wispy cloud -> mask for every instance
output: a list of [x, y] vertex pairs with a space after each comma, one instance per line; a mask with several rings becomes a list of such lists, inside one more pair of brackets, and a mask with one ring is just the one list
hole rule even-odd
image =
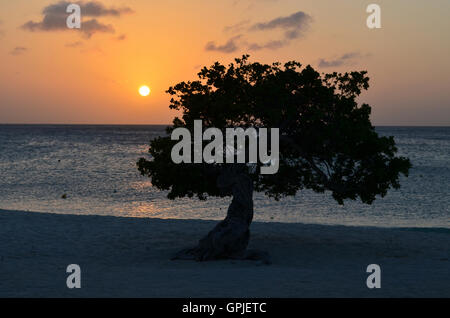
[[73, 3], [80, 5], [82, 18], [89, 18], [82, 21], [81, 29], [77, 29], [87, 38], [89, 38], [96, 33], [114, 33], [115, 31], [114, 27], [110, 24], [103, 23], [97, 20], [97, 18], [106, 16], [119, 17], [123, 15], [133, 13], [132, 9], [128, 7], [119, 8], [107, 7], [99, 1], [80, 2], [76, 2], [60, 1], [60, 2], [46, 6], [42, 11], [42, 20], [37, 22], [30, 20], [21, 26], [22, 29], [33, 32], [38, 31], [66, 31], [71, 29], [67, 28], [66, 21], [69, 14], [66, 10], [69, 5]]
[[357, 59], [364, 57], [361, 53], [357, 52], [350, 52], [342, 55], [336, 58], [327, 60], [322, 58], [319, 61], [319, 67], [325, 68], [332, 67], [336, 67], [344, 65], [356, 60]]
[[246, 20], [242, 21], [233, 25], [227, 26], [224, 28], [224, 32], [228, 32], [233, 33], [239, 32], [243, 30], [249, 26], [250, 20]]
[[225, 53], [232, 53], [238, 50], [240, 46], [246, 45], [248, 50], [252, 50], [254, 51], [267, 49], [276, 50], [289, 45], [293, 40], [301, 38], [309, 28], [313, 20], [311, 16], [301, 10], [290, 15], [277, 17], [268, 21], [255, 23], [251, 24], [251, 20], [245, 20], [236, 24], [224, 27], [224, 32], [231, 33], [243, 32], [244, 30], [247, 34], [263, 31], [277, 30], [282, 32], [282, 36], [278, 36], [277, 39], [271, 40], [264, 43], [258, 43], [254, 41], [245, 40], [245, 36], [240, 36], [232, 38], [222, 45], [218, 47], [214, 41], [209, 41], [205, 48], [207, 51], [217, 51]]
[[260, 50], [266, 49], [275, 50], [281, 48], [287, 44], [283, 41], [275, 40], [274, 41], [270, 41], [266, 43], [261, 44], [255, 43], [251, 43], [249, 46], [249, 50], [257, 51]]
[[114, 38], [115, 40], [119, 41], [123, 41], [127, 39], [127, 35], [126, 34], [122, 34]]
[[255, 50], [270, 49], [272, 50], [279, 49], [288, 45], [294, 40], [302, 37], [309, 28], [312, 21], [313, 20], [311, 16], [302, 11], [299, 11], [288, 16], [281, 16], [266, 22], [258, 23], [252, 25], [249, 30], [252, 31], [260, 31], [281, 30], [283, 33], [283, 38], [280, 40], [273, 40], [263, 44], [254, 43], [249, 45], [249, 50]]
[[228, 40], [225, 44], [221, 45], [217, 45], [214, 41], [211, 41], [206, 44], [205, 49], [207, 51], [216, 51], [226, 53], [230, 53], [234, 52], [239, 49], [238, 48], [237, 40], [242, 36], [238, 35]]
[[29, 48], [23, 47], [17, 46], [19, 47], [15, 47], [10, 53], [12, 55], [16, 56], [21, 55], [27, 52]]
[[66, 47], [71, 48], [76, 48], [81, 47], [83, 46], [83, 42], [79, 41], [74, 42], [68, 43], [64, 46]]
[[287, 16], [278, 17], [269, 21], [255, 24], [250, 27], [250, 30], [256, 31], [257, 30], [263, 31], [266, 30], [280, 29], [289, 32], [290, 38], [294, 38], [298, 37], [301, 33], [307, 29], [309, 25], [312, 20], [311, 16], [301, 11], [295, 13]]
[[125, 14], [130, 14], [135, 12], [131, 8], [127, 7], [117, 8], [112, 7], [108, 8], [103, 5], [102, 3], [95, 1], [91, 1], [85, 3], [81, 2], [77, 2], [79, 3], [82, 9], [83, 15], [95, 17], [108, 16], [114, 16], [119, 17]]

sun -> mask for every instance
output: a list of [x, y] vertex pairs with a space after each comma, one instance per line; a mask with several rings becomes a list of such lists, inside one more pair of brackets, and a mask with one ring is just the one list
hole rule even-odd
[[150, 93], [150, 89], [149, 87], [144, 85], [145, 86], [141, 86], [139, 89], [139, 93], [141, 96], [145, 96], [144, 97], [149, 95]]

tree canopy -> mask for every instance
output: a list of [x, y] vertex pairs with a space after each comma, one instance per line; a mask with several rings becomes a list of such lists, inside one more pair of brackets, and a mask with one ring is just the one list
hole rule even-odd
[[[383, 197], [390, 188], [400, 188], [400, 174], [407, 175], [411, 164], [407, 158], [396, 156], [397, 149], [393, 137], [380, 137], [370, 122], [371, 107], [367, 104], [358, 104], [357, 99], [361, 92], [369, 88], [369, 78], [366, 71], [320, 74], [309, 65], [305, 67], [295, 61], [269, 65], [250, 61], [247, 54], [227, 66], [217, 62], [209, 67], [204, 67], [198, 74], [198, 80], [183, 82], [169, 88], [167, 92], [171, 95], [170, 108], [182, 111], [182, 118], [176, 117], [166, 132], [171, 133], [176, 127], [184, 127], [192, 131], [194, 120], [201, 119], [205, 128], [212, 127], [223, 129], [234, 127], [279, 128], [280, 140], [279, 169], [276, 174], [261, 175], [252, 165], [239, 165], [252, 180], [254, 189], [276, 199], [295, 194], [303, 189], [311, 189], [317, 192], [331, 191], [333, 198], [341, 205], [345, 199], [359, 200], [371, 204], [378, 195]], [[232, 194], [219, 188], [218, 181], [222, 175], [227, 174], [232, 164], [202, 163], [176, 164], [171, 161], [171, 150], [175, 143], [168, 135], [151, 141], [149, 151], [151, 156], [149, 160], [142, 158], [137, 163], [139, 171], [144, 175], [151, 177], [153, 186], [168, 191], [170, 199], [187, 196], [205, 199], [209, 196], [223, 196]]]

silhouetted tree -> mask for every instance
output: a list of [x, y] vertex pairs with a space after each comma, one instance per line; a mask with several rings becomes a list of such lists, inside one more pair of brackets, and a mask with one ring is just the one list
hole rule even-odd
[[174, 257], [180, 259], [195, 259], [200, 261], [224, 258], [248, 259], [257, 258], [263, 255], [247, 250], [250, 233], [249, 227], [253, 217], [253, 191], [263, 192], [277, 200], [284, 196], [294, 195], [302, 189], [311, 189], [317, 192], [329, 191], [334, 199], [341, 205], [345, 199], [359, 200], [370, 205], [378, 195], [384, 197], [390, 188], [399, 188], [399, 174], [407, 175], [411, 165], [407, 158], [395, 156], [397, 150], [393, 137], [379, 137], [369, 119], [371, 108], [366, 104], [358, 105], [356, 97], [370, 86], [366, 71], [345, 73], [320, 74], [309, 65], [305, 67], [294, 61], [285, 64], [275, 63], [271, 65], [250, 62], [246, 54], [227, 67], [217, 62], [209, 68], [205, 67], [198, 73], [199, 80], [179, 83], [167, 91], [172, 96], [170, 108], [182, 111], [182, 118], [174, 118], [172, 126], [167, 129], [168, 133], [178, 127], [188, 128], [193, 136], [193, 120], [202, 119], [204, 128], [215, 127], [224, 130], [231, 127], [280, 128], [280, 157], [278, 173], [262, 175], [256, 166], [249, 164], [186, 163], [174, 164], [171, 158], [171, 149], [176, 142], [169, 137], [160, 137], [151, 141], [150, 147], [151, 161], [141, 158], [137, 163], [139, 171], [144, 175], [151, 177], [152, 185], [162, 190], [169, 190], [168, 195], [170, 199], [196, 196], [202, 200], [210, 196], [233, 196], [226, 218], [194, 247], [182, 251]]

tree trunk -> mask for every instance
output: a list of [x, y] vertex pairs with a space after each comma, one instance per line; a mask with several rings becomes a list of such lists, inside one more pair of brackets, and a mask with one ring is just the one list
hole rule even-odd
[[240, 259], [261, 260], [265, 263], [269, 263], [268, 254], [260, 251], [248, 251], [247, 248], [250, 237], [250, 232], [249, 228], [253, 218], [253, 184], [251, 179], [244, 173], [238, 173], [228, 170], [228, 172], [218, 180], [218, 187], [232, 192], [233, 199], [228, 209], [226, 218], [220, 222], [203, 238], [199, 242], [198, 246], [180, 251], [171, 259], [176, 260], [178, 259], [203, 261], [223, 259]]

